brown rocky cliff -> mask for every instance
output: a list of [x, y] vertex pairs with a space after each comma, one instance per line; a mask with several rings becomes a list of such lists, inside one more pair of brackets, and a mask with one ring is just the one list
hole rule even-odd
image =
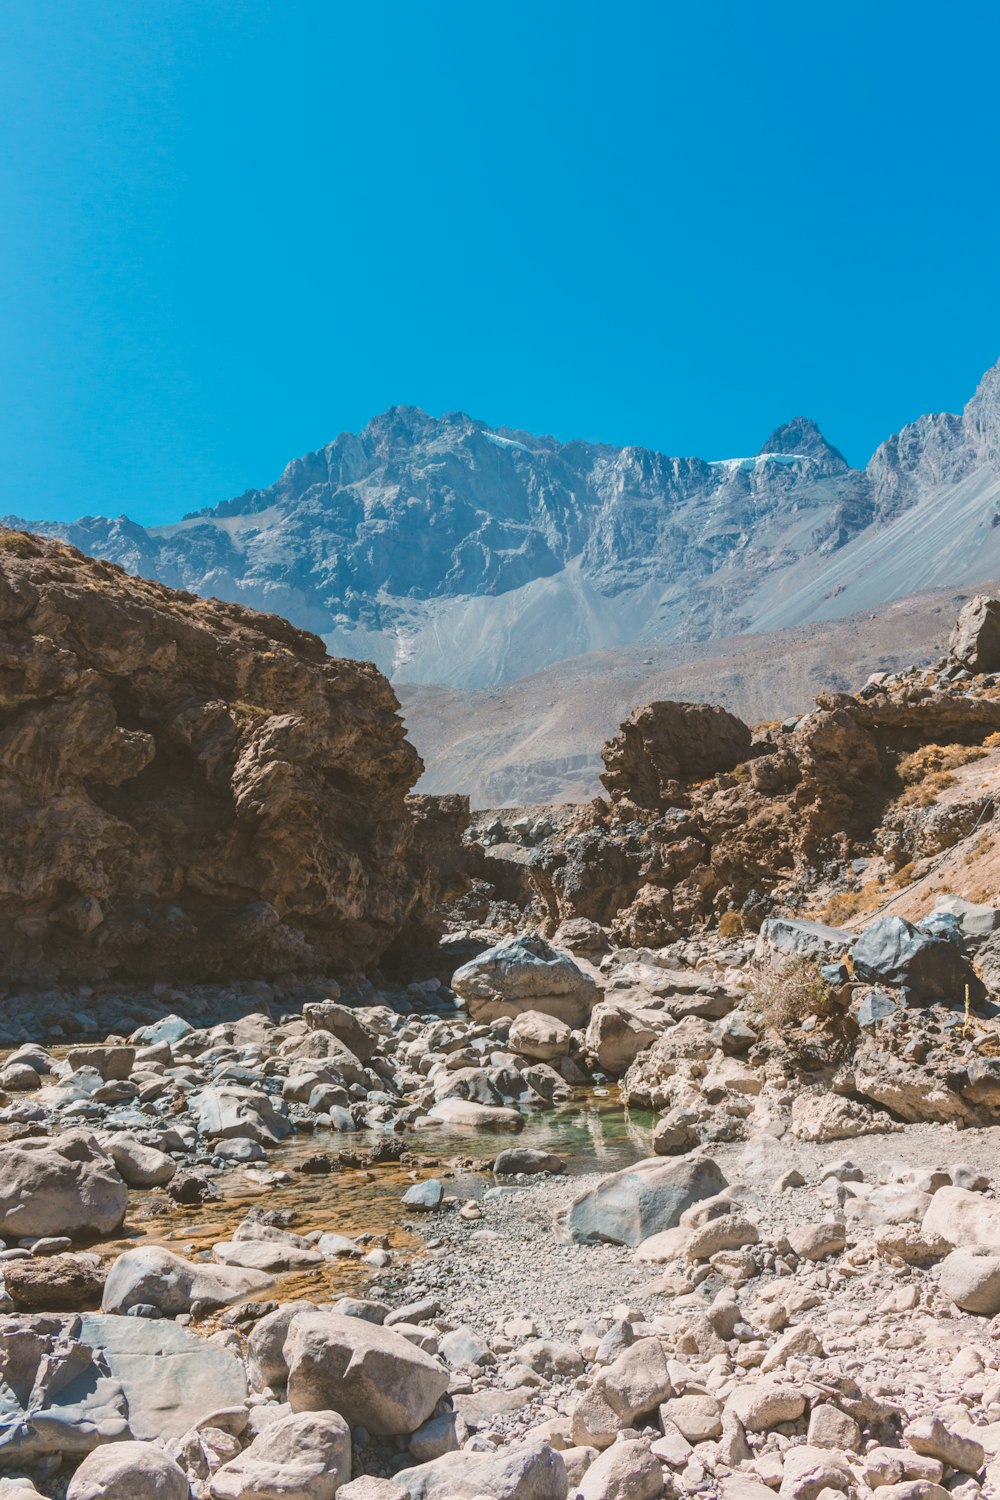
[[421, 770], [388, 682], [371, 664], [330, 659], [320, 639], [280, 619], [148, 583], [60, 544], [0, 529], [0, 976], [35, 980], [126, 976], [203, 978], [278, 971], [335, 972], [371, 964], [407, 927], [422, 926], [434, 895], [406, 796]]

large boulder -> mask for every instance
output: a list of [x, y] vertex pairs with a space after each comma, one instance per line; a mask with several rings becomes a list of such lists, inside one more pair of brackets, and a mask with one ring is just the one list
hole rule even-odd
[[650, 1158], [610, 1175], [575, 1198], [566, 1212], [565, 1222], [570, 1238], [577, 1243], [610, 1243], [634, 1247], [651, 1236], [676, 1226], [685, 1210], [702, 1199], [714, 1196], [727, 1186], [726, 1180], [715, 1161], [704, 1155], [666, 1162], [660, 1157]]
[[5, 1466], [47, 1454], [83, 1455], [99, 1444], [129, 1439], [167, 1441], [176, 1439], [214, 1410], [243, 1404], [248, 1393], [243, 1363], [228, 1351], [169, 1321], [86, 1314], [82, 1316], [35, 1315], [0, 1317], [0, 1442]]
[[984, 595], [978, 595], [964, 605], [949, 638], [948, 649], [952, 658], [962, 666], [975, 673], [986, 673], [1000, 671], [1000, 601]]
[[954, 1247], [983, 1247], [1000, 1255], [1000, 1202], [957, 1186], [944, 1186], [934, 1193], [922, 1221], [922, 1229], [925, 1236], [937, 1235]]
[[66, 1500], [187, 1500], [190, 1492], [187, 1478], [178, 1464], [152, 1442], [126, 1441], [102, 1446], [87, 1456], [72, 1477], [66, 1492]]
[[209, 1482], [207, 1493], [214, 1500], [333, 1500], [340, 1486], [350, 1480], [352, 1455], [350, 1431], [343, 1417], [333, 1411], [294, 1413], [268, 1423], [245, 1450], [218, 1469]]
[[4, 834], [0, 858], [0, 979], [73, 981], [102, 976], [185, 979], [362, 969], [421, 920], [437, 887], [405, 798], [422, 770], [389, 684], [371, 663], [330, 659], [320, 638], [271, 615], [173, 590], [83, 555], [65, 543], [3, 530], [0, 551], [0, 625], [6, 664], [0, 691], [0, 802]]
[[231, 1352], [166, 1319], [156, 1319], [84, 1314], [79, 1321], [79, 1337], [89, 1346], [124, 1391], [129, 1429], [134, 1438], [153, 1441], [171, 1441], [179, 1438], [212, 1411], [243, 1405], [247, 1396], [247, 1379], [242, 1361]]
[[102, 1309], [105, 1313], [122, 1314], [137, 1306], [152, 1306], [167, 1318], [187, 1313], [198, 1303], [206, 1308], [219, 1308], [240, 1297], [247, 1297], [270, 1286], [272, 1278], [258, 1269], [192, 1263], [161, 1246], [147, 1245], [124, 1252], [114, 1262], [104, 1287]]
[[595, 981], [578, 966], [568, 954], [558, 951], [539, 935], [528, 935], [505, 939], [455, 971], [452, 980], [453, 990], [465, 1003], [473, 1020], [491, 1022], [502, 1017], [516, 1017], [527, 1011], [537, 1011], [555, 1018], [574, 1028], [584, 1026], [601, 992]]
[[7, 1239], [109, 1235], [119, 1228], [124, 1219], [129, 1191], [114, 1163], [95, 1138], [85, 1131], [70, 1131], [54, 1140], [43, 1137], [5, 1143], [0, 1154], [0, 1237]]
[[884, 983], [900, 987], [908, 1001], [917, 1004], [928, 1004], [938, 1001], [962, 1003], [967, 988], [971, 1000], [977, 1002], [985, 996], [985, 988], [957, 946], [946, 937], [926, 933], [900, 916], [885, 915], [872, 922], [854, 943], [850, 951], [854, 974], [860, 980], [871, 983]]
[[659, 700], [636, 708], [601, 752], [606, 766], [601, 779], [614, 801], [624, 800], [642, 808], [656, 809], [670, 802], [670, 783], [692, 779], [705, 780], [717, 772], [731, 770], [750, 756], [753, 735], [747, 724], [717, 705]]
[[787, 958], [802, 958], [823, 962], [839, 960], [848, 950], [855, 938], [856, 934], [816, 921], [784, 917], [766, 918], [760, 928], [755, 953], [756, 958], [765, 959], [776, 954]]
[[190, 1100], [199, 1132], [206, 1140], [221, 1140], [246, 1137], [261, 1144], [273, 1144], [288, 1136], [293, 1128], [289, 1119], [278, 1111], [270, 1096], [260, 1090], [234, 1084], [211, 1086], [203, 1089]]
[[391, 1329], [333, 1312], [303, 1313], [292, 1321], [284, 1349], [288, 1370], [287, 1396], [293, 1412], [338, 1411], [352, 1427], [361, 1423], [371, 1432], [378, 1435], [411, 1434], [429, 1418], [450, 1381], [444, 1366]]
[[[599, 1004], [593, 1009], [586, 1033], [586, 1045], [596, 1058], [599, 1068], [613, 1077], [620, 1077], [626, 1072], [639, 1054], [653, 1043], [666, 1025], [671, 1023], [671, 1018], [663, 1011], [656, 1017], [651, 1013], [638, 1012], [623, 1004], [607, 1001]], [[659, 1018], [659, 1026], [651, 1023]]]
[[448, 1497], [466, 1500], [481, 1496], [494, 1500], [566, 1500], [568, 1484], [566, 1468], [560, 1453], [544, 1442], [534, 1441], [502, 1448], [492, 1452], [465, 1451], [449, 1452], [430, 1462], [399, 1471], [394, 1477], [412, 1500], [444, 1500]]
[[991, 1318], [1000, 1312], [1000, 1254], [984, 1246], [954, 1249], [942, 1262], [939, 1269], [941, 1290], [963, 1310]]

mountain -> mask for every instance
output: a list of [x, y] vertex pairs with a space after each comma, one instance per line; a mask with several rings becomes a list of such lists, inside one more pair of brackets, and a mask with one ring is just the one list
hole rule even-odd
[[7, 523], [66, 538], [83, 550], [173, 586], [278, 613], [319, 634], [335, 654], [372, 659], [399, 683], [425, 682], [472, 690], [510, 681], [575, 655], [636, 644], [698, 642], [838, 617], [922, 590], [958, 585], [1000, 570], [1000, 365], [989, 371], [962, 415], [925, 415], [881, 445], [864, 470], [853, 469], [810, 420], [800, 417], [778, 428], [755, 455], [715, 461], [495, 429], [460, 412], [435, 418], [414, 407], [392, 407], [357, 434], [343, 433], [325, 448], [291, 462], [276, 483], [163, 526], [144, 528], [125, 517], [45, 524], [8, 516]]

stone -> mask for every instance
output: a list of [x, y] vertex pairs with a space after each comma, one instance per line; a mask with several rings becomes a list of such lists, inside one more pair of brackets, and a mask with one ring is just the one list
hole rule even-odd
[[737, 1386], [726, 1401], [726, 1410], [735, 1414], [747, 1432], [765, 1432], [783, 1423], [797, 1420], [806, 1409], [806, 1397], [798, 1388], [790, 1384], [767, 1380], [759, 1380]]
[[597, 983], [578, 966], [568, 954], [559, 952], [538, 934], [507, 938], [456, 970], [452, 977], [452, 988], [465, 1003], [472, 1018], [478, 1021], [492, 1021], [506, 1016], [513, 1017], [530, 1010], [552, 1016], [571, 1027], [585, 1026], [600, 993]]
[[82, 1335], [79, 1317], [36, 1315], [0, 1317], [0, 1429], [5, 1467], [51, 1454], [81, 1455], [103, 1442], [129, 1437], [127, 1400], [120, 1381], [112, 1374], [100, 1348]]
[[864, 982], [889, 984], [901, 988], [909, 1001], [924, 1005], [940, 1000], [960, 1004], [967, 986], [972, 1001], [977, 1002], [985, 996], [984, 986], [958, 948], [946, 938], [927, 934], [901, 917], [886, 914], [871, 923], [853, 944], [850, 951], [854, 975]]
[[676, 1226], [685, 1210], [697, 1201], [718, 1194], [727, 1184], [717, 1164], [710, 1157], [695, 1157], [668, 1162], [654, 1156], [611, 1175], [575, 1198], [566, 1212], [566, 1225], [570, 1238], [577, 1243], [608, 1243], [636, 1246], [653, 1235]]
[[973, 673], [990, 673], [1000, 670], [1000, 602], [985, 595], [977, 595], [962, 607], [949, 638], [948, 649], [950, 657]]
[[395, 1482], [405, 1490], [410, 1500], [474, 1500], [481, 1496], [493, 1500], [567, 1500], [567, 1472], [561, 1454], [544, 1442], [529, 1442], [500, 1448], [494, 1452], [464, 1451], [446, 1454], [432, 1462], [397, 1472]]
[[292, 1130], [291, 1121], [277, 1110], [271, 1097], [262, 1091], [233, 1084], [217, 1087], [205, 1087], [191, 1098], [190, 1107], [195, 1117], [199, 1135], [210, 1141], [244, 1137], [261, 1144], [275, 1144], [289, 1135]]
[[944, 1186], [934, 1192], [920, 1227], [926, 1236], [936, 1236], [954, 1247], [982, 1247], [1000, 1254], [1000, 1202], [962, 1187]]
[[211, 1249], [215, 1259], [227, 1267], [253, 1270], [273, 1274], [308, 1269], [322, 1264], [325, 1258], [323, 1252], [316, 1248], [294, 1244], [287, 1241], [265, 1239], [235, 1240], [215, 1243]]
[[471, 1100], [454, 1097], [448, 1097], [434, 1104], [427, 1112], [429, 1119], [439, 1124], [490, 1130], [519, 1130], [524, 1127], [525, 1119], [515, 1108], [485, 1105]]
[[692, 1444], [710, 1440], [722, 1434], [722, 1409], [715, 1397], [710, 1395], [689, 1394], [667, 1400], [660, 1407], [660, 1417], [668, 1421]]
[[511, 1148], [498, 1154], [493, 1163], [494, 1175], [520, 1175], [558, 1174], [565, 1171], [565, 1163], [556, 1153], [530, 1148]]
[[283, 1353], [289, 1369], [287, 1387], [289, 1404], [294, 1412], [336, 1410], [353, 1426], [361, 1422], [374, 1435], [411, 1434], [427, 1420], [449, 1385], [446, 1368], [393, 1330], [358, 1319], [327, 1312], [303, 1312], [291, 1324]]
[[574, 1443], [602, 1449], [615, 1440], [618, 1432], [633, 1425], [637, 1419], [653, 1412], [674, 1394], [667, 1358], [660, 1341], [655, 1338], [643, 1338], [628, 1347], [606, 1368], [598, 1372], [589, 1390], [585, 1392], [573, 1412], [572, 1431]]
[[507, 1041], [508, 1048], [517, 1055], [535, 1061], [552, 1062], [566, 1056], [569, 1050], [572, 1033], [570, 1026], [554, 1017], [535, 1010], [522, 1011], [512, 1022]]
[[946, 894], [938, 897], [935, 902], [935, 911], [950, 914], [956, 918], [963, 938], [974, 945], [984, 942], [1000, 925], [1000, 909], [992, 905], [971, 902], [954, 894]]
[[718, 705], [661, 700], [636, 707], [601, 752], [606, 767], [600, 778], [613, 801], [619, 797], [641, 808], [656, 809], [669, 804], [671, 782], [692, 778], [705, 779], [720, 771], [730, 771], [750, 756], [753, 735], [745, 723]]
[[69, 1131], [53, 1139], [42, 1137], [4, 1143], [0, 1156], [0, 1236], [12, 1239], [67, 1235], [71, 1237], [110, 1235], [120, 1227], [127, 1207], [128, 1190], [115, 1165], [93, 1136], [84, 1131]]
[[338, 1494], [339, 1500], [406, 1500], [407, 1491], [394, 1480], [371, 1476], [363, 1476], [339, 1487]]
[[229, 1351], [166, 1319], [148, 1319], [85, 1313], [80, 1319], [80, 1338], [97, 1352], [113, 1379], [119, 1382], [127, 1400], [128, 1422], [132, 1435], [139, 1440], [176, 1440], [211, 1411], [244, 1405], [248, 1387], [242, 1362]]
[[362, 1065], [367, 1064], [378, 1049], [378, 1035], [367, 1028], [352, 1007], [338, 1003], [332, 997], [321, 1001], [303, 1005], [302, 1017], [310, 1030], [322, 1030], [336, 1037]]
[[93, 1258], [81, 1255], [63, 1254], [40, 1259], [36, 1258], [10, 1261], [3, 1265], [3, 1285], [17, 1310], [45, 1312], [80, 1311], [100, 1306], [106, 1275], [104, 1268]]
[[735, 1213], [726, 1213], [692, 1230], [685, 1247], [686, 1258], [691, 1261], [701, 1261], [709, 1259], [720, 1251], [740, 1248], [747, 1245], [757, 1244], [761, 1238], [757, 1225], [750, 1220]]
[[280, 1390], [287, 1382], [288, 1368], [284, 1353], [284, 1347], [293, 1319], [303, 1311], [316, 1311], [315, 1304], [302, 1300], [285, 1302], [256, 1322], [250, 1332], [247, 1345], [247, 1372], [253, 1389], [259, 1392], [269, 1388]]
[[587, 1048], [595, 1056], [600, 1069], [613, 1077], [621, 1077], [638, 1055], [656, 1039], [663, 1027], [657, 1028], [644, 1021], [642, 1016], [620, 1004], [612, 1002], [602, 1002], [594, 1007], [587, 1027], [585, 1039]]
[[408, 1444], [409, 1452], [418, 1463], [430, 1462], [448, 1452], [459, 1451], [468, 1437], [468, 1427], [458, 1411], [446, 1411], [430, 1418], [409, 1437]]
[[292, 1413], [269, 1423], [239, 1455], [218, 1469], [209, 1482], [207, 1493], [214, 1500], [333, 1500], [341, 1485], [350, 1480], [352, 1459], [350, 1428], [343, 1417], [332, 1411]]
[[828, 962], [840, 959], [850, 947], [856, 934], [818, 922], [788, 917], [765, 918], [758, 936], [756, 957], [762, 958], [775, 953], [786, 956]]
[[66, 1500], [188, 1500], [189, 1486], [183, 1470], [154, 1443], [139, 1441], [124, 1441], [101, 1446], [87, 1456], [72, 1477], [66, 1492]]
[[1000, 1312], [1000, 1254], [982, 1246], [955, 1249], [943, 1259], [939, 1267], [941, 1291], [965, 1311], [991, 1318]]
[[949, 1467], [971, 1475], [977, 1474], [985, 1462], [985, 1451], [982, 1445], [976, 1440], [953, 1431], [937, 1417], [928, 1416], [920, 1418], [906, 1426], [903, 1434], [905, 1442], [916, 1452], [936, 1460]]
[[811, 1261], [821, 1260], [844, 1249], [847, 1242], [844, 1223], [832, 1220], [810, 1225], [794, 1226], [788, 1232], [788, 1240], [796, 1255]]
[[106, 1313], [126, 1313], [134, 1306], [151, 1305], [168, 1318], [189, 1312], [195, 1303], [218, 1308], [240, 1297], [246, 1297], [269, 1286], [272, 1278], [260, 1271], [192, 1263], [160, 1246], [146, 1245], [123, 1253], [116, 1258], [107, 1277], [102, 1300], [102, 1310]]
[[68, 1050], [66, 1060], [73, 1071], [85, 1067], [95, 1068], [105, 1081], [124, 1080], [129, 1078], [135, 1061], [136, 1051], [135, 1046], [120, 1044], [106, 1045], [75, 1046]]
[[119, 1134], [108, 1138], [102, 1143], [128, 1187], [146, 1189], [165, 1185], [173, 1179], [177, 1170], [177, 1164], [168, 1154]]
[[783, 1458], [783, 1474], [779, 1492], [779, 1500], [818, 1500], [821, 1495], [831, 1493], [838, 1494], [850, 1491], [853, 1487], [853, 1475], [842, 1455], [834, 1454], [830, 1449], [808, 1445], [787, 1448]]
[[862, 1433], [857, 1421], [833, 1405], [823, 1404], [814, 1407], [811, 1413], [807, 1435], [807, 1443], [813, 1447], [860, 1451], [862, 1444]]
[[625, 1440], [614, 1444], [598, 1456], [587, 1468], [576, 1492], [584, 1500], [655, 1500], [663, 1493], [663, 1473], [661, 1465], [646, 1442], [638, 1440]]
[[404, 1207], [424, 1212], [435, 1210], [441, 1206], [444, 1196], [444, 1187], [439, 1179], [431, 1178], [422, 1182], [416, 1183], [403, 1194], [401, 1201]]

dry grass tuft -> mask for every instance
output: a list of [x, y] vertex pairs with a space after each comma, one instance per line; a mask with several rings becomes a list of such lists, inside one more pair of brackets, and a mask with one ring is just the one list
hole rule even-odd
[[820, 913], [820, 919], [830, 925], [839, 926], [855, 916], [875, 909], [884, 900], [884, 891], [877, 881], [866, 882], [858, 891], [838, 892], [832, 896]]
[[816, 964], [807, 959], [797, 959], [784, 966], [767, 967], [757, 973], [750, 995], [750, 1003], [768, 1028], [778, 1030], [792, 1023], [801, 1022], [810, 1017], [824, 1017], [831, 1010], [831, 993]]

